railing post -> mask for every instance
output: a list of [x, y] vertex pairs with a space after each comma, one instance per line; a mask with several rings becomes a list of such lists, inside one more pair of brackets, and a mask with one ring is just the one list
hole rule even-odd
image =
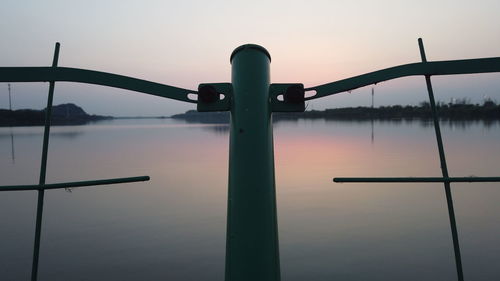
[[240, 281], [244, 280], [275, 281], [280, 280], [280, 273], [278, 239], [275, 184], [273, 141], [271, 113], [271, 106], [269, 98], [270, 74], [270, 55], [264, 48], [256, 45], [243, 45], [234, 50], [231, 56], [233, 96], [231, 106], [228, 202], [227, 235], [226, 246], [226, 281]]
[[[43, 142], [42, 153], [41, 168], [40, 170], [39, 185], [44, 185], [46, 177], [46, 169], [48, 152], [48, 148], [50, 132], [51, 115], [52, 109], [53, 97], [55, 82], [50, 80], [49, 86], [49, 90], [46, 109], [45, 114], [45, 122]], [[37, 208], [36, 223], [34, 244], [34, 248], [32, 268], [31, 280], [36, 281], [38, 274], [39, 252], [40, 248], [41, 230], [43, 209], [44, 197], [44, 189], [39, 189], [38, 192]], [[52, 67], [57, 67], [58, 61], [59, 52], [60, 44], [56, 42], [53, 60]]]
[[[459, 281], [463, 281], [464, 280], [458, 234], [453, 203], [451, 189], [449, 181], [444, 181], [445, 192], [447, 203], [449, 217], [452, 236], [456, 266], [457, 276]], [[439, 154], [441, 167], [443, 178], [449, 178], [448, 170], [445, 155], [441, 133], [440, 128], [438, 115], [431, 81], [430, 75], [425, 75], [425, 77], [433, 119], [435, 131]], [[421, 57], [423, 63], [427, 62], [425, 51], [422, 39], [420, 37], [418, 41]]]

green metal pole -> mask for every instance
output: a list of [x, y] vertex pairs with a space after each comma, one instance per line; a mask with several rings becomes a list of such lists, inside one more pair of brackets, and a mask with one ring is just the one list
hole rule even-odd
[[[50, 132], [51, 115], [55, 82], [51, 81], [49, 85], [49, 90], [46, 110], [45, 115], [45, 123], [43, 143], [42, 154], [41, 167], [40, 172], [39, 185], [44, 185], [46, 177], [46, 169], [48, 152], [48, 148]], [[32, 268], [31, 281], [37, 281], [38, 271], [39, 255], [41, 235], [41, 230], [43, 210], [44, 196], [44, 189], [38, 190], [37, 209], [36, 224]], [[56, 42], [53, 60], [52, 67], [57, 68], [60, 44]]]
[[108, 179], [94, 180], [86, 181], [68, 182], [48, 184], [28, 185], [1, 186], [0, 187], [0, 191], [16, 191], [37, 190], [60, 189], [65, 188], [86, 187], [90, 186], [105, 185], [117, 184], [137, 182], [142, 181], [149, 181], [151, 177], [147, 176], [141, 176], [137, 177], [118, 178]]
[[[445, 192], [448, 210], [453, 243], [456, 266], [457, 276], [459, 281], [463, 281], [464, 279], [461, 257], [457, 227], [451, 190], [450, 183], [449, 181], [444, 181]], [[433, 119], [435, 131], [439, 154], [442, 174], [445, 179], [449, 177], [447, 165], [441, 133], [440, 128], [439, 121], [430, 75], [425, 75], [426, 84], [428, 92]], [[418, 41], [422, 62], [427, 63], [423, 41], [419, 37]]]
[[446, 183], [459, 182], [463, 183], [482, 182], [500, 182], [500, 177], [443, 177], [380, 177], [378, 178], [334, 178], [333, 181], [339, 183]]
[[225, 281], [257, 280], [262, 281], [270, 280], [275, 281], [280, 280], [280, 274], [275, 183], [273, 141], [271, 114], [271, 107], [269, 97], [270, 75], [269, 67], [271, 59], [269, 53], [262, 47], [255, 45], [243, 45], [234, 50], [231, 56], [233, 96], [231, 109], [229, 168], [228, 209], [226, 251], [226, 268]]

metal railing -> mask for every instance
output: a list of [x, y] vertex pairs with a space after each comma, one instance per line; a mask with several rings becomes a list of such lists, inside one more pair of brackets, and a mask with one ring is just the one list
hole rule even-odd
[[[307, 101], [351, 90], [384, 81], [407, 76], [421, 75], [425, 77], [432, 113], [442, 173], [442, 177], [370, 178], [333, 178], [334, 182], [383, 182], [387, 183], [420, 182], [440, 182], [444, 184], [454, 248], [457, 277], [459, 281], [464, 281], [459, 242], [450, 182], [499, 182], [500, 177], [449, 177], [431, 80], [432, 75], [445, 75], [500, 72], [500, 57], [462, 60], [427, 62], [423, 42], [418, 39], [422, 62], [397, 66], [326, 84], [304, 89], [303, 84], [270, 84], [269, 77], [270, 54], [263, 48], [256, 45], [244, 45], [237, 48], [231, 56], [232, 70], [232, 82], [199, 84], [198, 92], [115, 74], [75, 68], [58, 67], [60, 44], [56, 43], [52, 67], [0, 67], [0, 82], [50, 82], [47, 102], [39, 183], [34, 185], [0, 186], [0, 191], [38, 190], [35, 236], [31, 280], [37, 281], [44, 196], [44, 190], [53, 189], [125, 183], [150, 180], [148, 176], [46, 184], [46, 175], [53, 95], [56, 81], [78, 82], [119, 88], [196, 104], [198, 111], [231, 111], [229, 178], [226, 250], [226, 280], [280, 280], [274, 165], [271, 112], [303, 112]], [[242, 247], [250, 243], [260, 247]], [[250, 164], [257, 169], [246, 169]], [[314, 93], [306, 97], [305, 92]]]
[[[443, 182], [445, 191], [446, 199], [454, 250], [456, 268], [458, 280], [463, 281], [464, 279], [461, 255], [459, 243], [457, 227], [451, 190], [451, 182], [500, 182], [500, 177], [456, 177], [450, 178], [449, 176], [443, 143], [441, 133], [438, 114], [431, 81], [431, 74], [425, 74], [425, 78], [433, 120], [441, 168], [442, 174], [441, 178], [430, 177], [412, 178], [334, 178], [334, 182], [375, 182], [396, 183], [411, 182], [424, 183]], [[427, 63], [425, 51], [422, 39], [420, 37], [418, 40], [422, 63]], [[478, 62], [477, 69], [481, 72], [491, 68]], [[495, 69], [493, 64], [491, 69]]]
[[[48, 149], [51, 123], [52, 111], [52, 106], [54, 93], [55, 83], [54, 81], [49, 81], [49, 90], [46, 108], [42, 151], [41, 165], [38, 185], [26, 185], [0, 186], [0, 191], [15, 191], [38, 190], [36, 220], [34, 240], [33, 255], [32, 263], [31, 280], [38, 280], [38, 270], [42, 222], [43, 212], [44, 196], [45, 190], [78, 187], [83, 187], [101, 185], [105, 185], [136, 182], [143, 181], [147, 181], [151, 178], [147, 176], [132, 177], [108, 179], [95, 180], [72, 182], [64, 182], [60, 183], [46, 184], [46, 172], [48, 153]], [[60, 44], [56, 42], [52, 66], [55, 70], [57, 67], [59, 54]]]

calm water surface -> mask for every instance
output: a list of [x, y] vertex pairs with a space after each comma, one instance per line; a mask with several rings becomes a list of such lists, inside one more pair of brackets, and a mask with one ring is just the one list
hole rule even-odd
[[[192, 124], [166, 119], [150, 120], [113, 120], [82, 126], [53, 127], [50, 142], [47, 183], [145, 175], [152, 176], [149, 182], [50, 191], [46, 191], [39, 276], [44, 280], [224, 280], [224, 271], [229, 127], [222, 125]], [[452, 280], [456, 278], [445, 196], [442, 184], [335, 184], [332, 177], [381, 176], [440, 176], [439, 163], [432, 125], [425, 122], [345, 122], [299, 120], [275, 123], [275, 139], [277, 194], [282, 280]], [[500, 187], [498, 183], [452, 184], [466, 280], [500, 280]], [[29, 280], [31, 265], [36, 206], [36, 191], [0, 192], [0, 280]], [[468, 123], [442, 123], [450, 176], [500, 176], [500, 124]], [[43, 128], [39, 127], [0, 128], [0, 185], [38, 183]]]

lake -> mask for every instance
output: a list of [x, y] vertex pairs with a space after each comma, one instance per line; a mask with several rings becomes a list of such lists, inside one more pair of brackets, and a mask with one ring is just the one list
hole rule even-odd
[[[117, 119], [79, 126], [55, 126], [51, 131], [46, 183], [150, 175], [150, 182], [46, 191], [42, 232], [39, 280], [224, 280], [224, 270], [229, 137], [228, 126], [223, 124], [196, 124], [170, 119]], [[332, 182], [333, 177], [350, 177], [441, 176], [438, 153], [432, 123], [425, 121], [345, 121], [299, 120], [275, 122], [274, 137], [280, 252], [282, 280], [457, 280], [443, 184], [341, 184]], [[452, 185], [465, 276], [465, 280], [499, 280], [500, 274], [500, 183], [464, 183]], [[37, 191], [0, 192], [0, 280], [30, 280]], [[500, 122], [441, 122], [450, 176], [500, 176]], [[43, 127], [0, 128], [0, 185], [34, 184], [38, 182], [43, 132]]]

